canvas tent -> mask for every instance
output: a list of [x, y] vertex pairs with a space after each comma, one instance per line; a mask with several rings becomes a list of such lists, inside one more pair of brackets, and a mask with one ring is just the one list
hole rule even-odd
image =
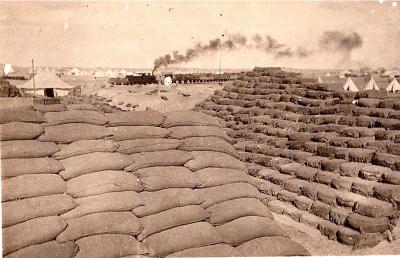
[[371, 77], [371, 78], [365, 87], [364, 90], [380, 90], [373, 77]]
[[[46, 72], [40, 69], [39, 69], [35, 76], [30, 80], [18, 86], [23, 92], [29, 93], [33, 93], [37, 95], [47, 96], [51, 97], [53, 95], [54, 97], [67, 95], [75, 86], [70, 85], [66, 83], [56, 76], [56, 74], [50, 72]], [[35, 82], [35, 89], [33, 83], [33, 78]]]
[[387, 87], [386, 90], [389, 92], [395, 92], [400, 91], [400, 86], [399, 82], [395, 79], [393, 79]]
[[353, 81], [349, 76], [346, 82], [343, 87], [343, 90], [348, 91], [357, 92], [359, 91], [356, 85], [355, 85]]

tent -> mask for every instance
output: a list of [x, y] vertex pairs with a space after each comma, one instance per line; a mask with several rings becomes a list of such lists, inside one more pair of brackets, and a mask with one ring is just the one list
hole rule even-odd
[[354, 83], [350, 77], [349, 76], [346, 82], [343, 86], [343, 90], [348, 91], [357, 92], [359, 91], [357, 87]]
[[389, 92], [393, 92], [400, 91], [400, 86], [399, 82], [395, 79], [393, 79], [391, 83], [390, 83], [386, 89]]
[[46, 72], [40, 69], [39, 69], [34, 77], [30, 80], [18, 86], [23, 92], [30, 93], [34, 93], [33, 78], [35, 82], [35, 94], [45, 96], [63, 96], [68, 94], [75, 86], [70, 85], [66, 83], [59, 78], [58, 78], [56, 74], [50, 72]]
[[365, 87], [364, 90], [380, 90], [373, 77], [371, 77], [371, 78]]

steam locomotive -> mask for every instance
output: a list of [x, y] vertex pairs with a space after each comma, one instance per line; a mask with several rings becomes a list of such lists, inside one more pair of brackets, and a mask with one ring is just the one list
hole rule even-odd
[[157, 84], [158, 82], [155, 76], [149, 73], [142, 73], [138, 75], [127, 75], [123, 78], [109, 78], [108, 82], [113, 85], [133, 85], [137, 84], [141, 85], [150, 84]]

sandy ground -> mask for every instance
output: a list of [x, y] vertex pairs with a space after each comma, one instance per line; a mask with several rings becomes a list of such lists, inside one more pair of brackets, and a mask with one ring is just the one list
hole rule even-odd
[[109, 85], [101, 87], [95, 86], [90, 86], [82, 88], [82, 93], [86, 95], [96, 95], [100, 97], [104, 97], [111, 100], [110, 105], [125, 105], [129, 103], [138, 106], [135, 110], [144, 110], [148, 107], [161, 112], [166, 112], [180, 110], [188, 110], [192, 108], [197, 104], [213, 94], [215, 90], [224, 88], [222, 85], [214, 84], [180, 84], [178, 85], [167, 86], [161, 85], [137, 85], [133, 86], [113, 85], [115, 86]]
[[[287, 216], [273, 213], [275, 220], [281, 224], [281, 226], [293, 240], [303, 245], [314, 256], [338, 256], [367, 255], [400, 255], [400, 238], [398, 238], [393, 242], [383, 241], [374, 247], [354, 250], [350, 246], [342, 245], [336, 241], [330, 240], [326, 237], [322, 236], [318, 230], [313, 228], [312, 227], [295, 221]], [[395, 238], [400, 236], [400, 224], [393, 229], [393, 235]]]

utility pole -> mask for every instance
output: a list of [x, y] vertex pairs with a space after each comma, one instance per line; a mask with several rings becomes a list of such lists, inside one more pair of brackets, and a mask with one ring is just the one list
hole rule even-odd
[[33, 58], [32, 61], [32, 68], [33, 78], [32, 76], [33, 82], [34, 94], [36, 94], [35, 89], [35, 77], [34, 79], [35, 75], [34, 64]]

